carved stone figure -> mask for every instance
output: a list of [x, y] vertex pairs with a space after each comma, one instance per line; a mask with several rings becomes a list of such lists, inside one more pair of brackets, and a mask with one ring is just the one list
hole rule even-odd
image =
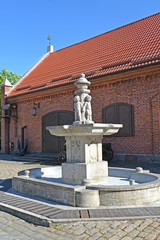
[[80, 102], [80, 98], [77, 94], [74, 98], [74, 105], [75, 119], [76, 122], [81, 122], [81, 113], [82, 103]]
[[78, 89], [76, 90], [75, 91], [76, 96], [74, 98], [74, 106], [75, 116], [75, 120], [73, 124], [89, 124], [93, 123], [92, 118], [91, 100], [91, 96], [89, 95], [90, 91], [88, 88], [88, 85], [90, 85], [90, 82], [86, 79], [84, 74], [81, 74], [79, 79], [75, 82], [75, 86], [76, 85]]
[[91, 96], [89, 95], [87, 95], [84, 100], [85, 101], [84, 103], [84, 107], [83, 107], [85, 112], [85, 116], [86, 120], [85, 118], [85, 123], [91, 123], [92, 121], [92, 116], [91, 101]]

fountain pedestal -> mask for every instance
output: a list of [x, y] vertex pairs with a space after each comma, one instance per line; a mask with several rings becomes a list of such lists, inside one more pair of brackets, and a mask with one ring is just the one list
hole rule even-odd
[[102, 141], [103, 135], [110, 135], [115, 133], [123, 126], [120, 124], [106, 124], [93, 123], [89, 124], [78, 124], [59, 126], [49, 126], [46, 128], [52, 135], [61, 136], [65, 136], [66, 142], [67, 162], [62, 164], [62, 180], [64, 183], [81, 184], [84, 179], [88, 179], [92, 183], [103, 181], [106, 181], [108, 176], [108, 164], [106, 161], [102, 161]]

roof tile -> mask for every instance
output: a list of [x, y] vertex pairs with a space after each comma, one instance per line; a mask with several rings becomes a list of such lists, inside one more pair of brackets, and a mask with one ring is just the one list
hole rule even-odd
[[160, 53], [160, 33], [159, 29], [160, 23], [160, 13], [148, 17], [121, 27], [87, 40], [54, 52], [49, 54], [42, 60], [41, 64], [39, 64], [26, 76], [22, 77], [20, 84], [17, 84], [8, 94], [9, 97], [20, 94], [22, 94], [63, 84], [76, 80], [81, 72], [85, 73], [88, 78], [99, 76], [137, 67], [137, 66], [146, 65], [159, 61]]

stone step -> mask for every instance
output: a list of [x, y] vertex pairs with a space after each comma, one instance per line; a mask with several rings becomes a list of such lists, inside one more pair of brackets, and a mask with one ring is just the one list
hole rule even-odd
[[13, 158], [12, 161], [17, 161], [17, 162], [21, 161], [22, 162], [35, 162], [45, 164], [50, 164], [54, 165], [52, 164], [57, 165], [58, 164], [58, 160], [56, 159], [52, 160], [54, 159], [51, 160], [47, 159], [42, 158], [44, 159], [35, 159], [29, 158], [31, 159], [21, 158], [23, 157], [19, 158]]
[[50, 163], [54, 163], [57, 164], [58, 162], [57, 160], [58, 154], [51, 154], [53, 155], [49, 154], [28, 154], [24, 156], [14, 156], [16, 157], [12, 158], [12, 161], [17, 161], [32, 162]]
[[51, 158], [59, 156], [58, 155], [58, 153], [39, 153], [35, 154], [37, 153], [33, 154], [34, 153], [30, 154], [27, 154], [23, 157], [36, 157], [47, 158]]
[[53, 160], [57, 159], [57, 156], [53, 157], [48, 157], [34, 156], [23, 156], [24, 159], [29, 159], [27, 160], [34, 159], [47, 160]]

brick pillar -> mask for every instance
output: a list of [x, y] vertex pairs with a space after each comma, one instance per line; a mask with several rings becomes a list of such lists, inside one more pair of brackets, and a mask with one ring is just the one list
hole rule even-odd
[[1, 152], [4, 153], [9, 153], [9, 126], [10, 120], [9, 118], [5, 118], [5, 110], [2, 109], [2, 105], [3, 107], [7, 102], [7, 93], [12, 87], [11, 83], [6, 79], [2, 84], [1, 87]]

